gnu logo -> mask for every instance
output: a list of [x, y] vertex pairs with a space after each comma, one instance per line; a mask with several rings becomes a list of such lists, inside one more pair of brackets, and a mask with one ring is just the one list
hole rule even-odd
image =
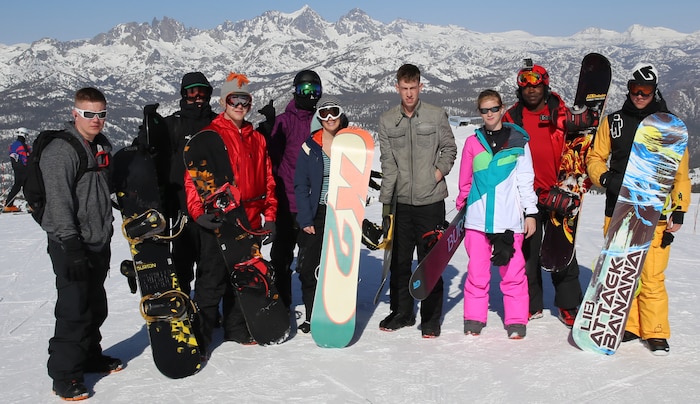
[[622, 131], [624, 124], [620, 115], [621, 114], [615, 114], [611, 116], [612, 120], [610, 124], [610, 135], [613, 140], [622, 136]]
[[645, 82], [657, 82], [657, 77], [653, 66], [649, 65], [646, 65], [634, 71], [633, 75], [636, 81]]

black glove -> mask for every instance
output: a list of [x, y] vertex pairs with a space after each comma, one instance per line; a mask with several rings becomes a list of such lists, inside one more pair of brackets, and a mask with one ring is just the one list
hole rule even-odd
[[495, 266], [504, 266], [508, 264], [513, 256], [515, 251], [513, 246], [514, 240], [514, 233], [512, 230], [508, 230], [503, 233], [487, 233], [486, 235], [490, 242], [493, 248], [492, 252], [491, 261]]
[[672, 233], [668, 232], [665, 231], [663, 234], [660, 246], [661, 248], [665, 248], [670, 245], [673, 241], [675, 237]]
[[382, 217], [389, 215], [391, 212], [391, 204], [383, 204], [382, 211]]
[[71, 281], [83, 281], [87, 280], [89, 272], [89, 263], [83, 243], [77, 236], [74, 236], [62, 241], [62, 247], [65, 253], [67, 273], [67, 278]]
[[275, 123], [274, 122], [276, 115], [276, 111], [273, 105], [273, 101], [271, 98], [268, 104], [267, 104], [262, 108], [258, 110], [259, 113], [265, 117], [267, 121], [271, 122]]
[[195, 222], [204, 228], [209, 230], [213, 230], [217, 229], [222, 226], [222, 222], [218, 220], [218, 219], [214, 213], [205, 213], [198, 217]]
[[264, 226], [262, 228], [263, 231], [267, 232], [267, 234], [263, 236], [262, 244], [265, 245], [272, 243], [275, 240], [276, 236], [276, 227], [275, 222], [269, 221], [270, 222], [265, 222]]
[[602, 186], [610, 190], [619, 192], [620, 186], [621, 188], [623, 178], [622, 174], [617, 173], [612, 171], [608, 171], [600, 176], [600, 182]]
[[544, 206], [550, 211], [556, 212], [558, 215], [567, 216], [575, 210], [580, 204], [580, 199], [579, 195], [564, 190], [556, 186], [552, 186], [544, 200]]

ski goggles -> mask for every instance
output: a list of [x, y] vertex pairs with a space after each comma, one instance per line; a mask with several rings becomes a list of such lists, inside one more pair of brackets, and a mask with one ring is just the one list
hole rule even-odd
[[481, 114], [485, 115], [489, 112], [496, 113], [501, 110], [502, 106], [500, 104], [499, 106], [495, 106], [490, 108], [480, 108], [478, 109]]
[[318, 109], [319, 119], [323, 121], [327, 121], [331, 119], [338, 119], [343, 112], [342, 107], [338, 106], [326, 106]]
[[528, 85], [536, 86], [543, 83], [544, 79], [542, 75], [534, 71], [523, 71], [518, 74], [517, 81], [519, 87], [524, 87]]
[[295, 86], [295, 94], [298, 96], [307, 97], [320, 98], [322, 92], [321, 87], [322, 86], [318, 83], [303, 82], [305, 83], [300, 83]]
[[630, 96], [640, 96], [646, 98], [651, 96], [654, 92], [655, 86], [651, 84], [629, 83], [628, 88]]
[[251, 105], [252, 101], [252, 97], [248, 95], [242, 94], [229, 94], [226, 98], [226, 103], [230, 106], [235, 108], [241, 105], [243, 108], [247, 108]]
[[188, 101], [193, 102], [199, 99], [205, 99], [211, 96], [212, 91], [211, 88], [203, 87], [195, 87], [191, 88], [185, 89], [186, 93], [185, 98]]
[[77, 108], [73, 108], [82, 118], [90, 120], [94, 119], [96, 117], [101, 120], [105, 120], [107, 115], [107, 111], [106, 110], [98, 111], [93, 111], [85, 110]]

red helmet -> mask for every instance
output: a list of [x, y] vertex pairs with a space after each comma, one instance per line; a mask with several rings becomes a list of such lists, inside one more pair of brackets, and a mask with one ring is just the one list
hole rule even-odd
[[541, 84], [539, 83], [544, 83], [545, 86], [549, 86], [549, 75], [546, 69], [539, 65], [536, 64], [531, 67], [527, 67], [523, 68], [518, 72], [517, 79], [517, 83], [520, 88], [525, 87], [529, 85], [535, 86]]

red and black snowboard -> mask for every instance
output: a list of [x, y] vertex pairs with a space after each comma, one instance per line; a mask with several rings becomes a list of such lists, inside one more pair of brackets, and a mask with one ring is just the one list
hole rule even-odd
[[[549, 212], [548, 219], [545, 223], [543, 240], [540, 248], [541, 265], [546, 271], [555, 272], [565, 270], [572, 261], [575, 254], [575, 239], [581, 200], [591, 184], [587, 174], [585, 161], [587, 153], [592, 144], [593, 137], [597, 129], [597, 120], [595, 125], [567, 135], [560, 165], [556, 187], [551, 190], [549, 197], [557, 208]], [[601, 118], [603, 113], [611, 78], [611, 68], [608, 59], [597, 53], [590, 53], [583, 58], [573, 109], [573, 113], [587, 113], [586, 109], [595, 111]]]
[[112, 164], [113, 170], [112, 180], [123, 221], [123, 233], [129, 244], [133, 261], [123, 261], [122, 272], [129, 277], [133, 294], [137, 284], [141, 294], [140, 311], [146, 321], [154, 362], [160, 372], [169, 378], [182, 378], [196, 373], [201, 367], [201, 357], [198, 342], [193, 330], [197, 317], [196, 307], [180, 289], [169, 247], [166, 222], [162, 214], [161, 185], [154, 160], [154, 153], [149, 152], [149, 134], [157, 132], [152, 126], [161, 124], [159, 117], [146, 112], [143, 117], [147, 135], [138, 139], [135, 145], [121, 149], [114, 155]]
[[258, 344], [265, 345], [281, 343], [288, 337], [290, 330], [290, 318], [275, 285], [270, 264], [262, 258], [259, 250], [261, 234], [250, 229], [250, 225], [240, 199], [240, 192], [236, 184], [224, 142], [216, 132], [207, 130], [198, 133], [189, 140], [185, 148], [184, 157], [185, 166], [203, 202], [207, 213], [215, 213], [224, 224], [215, 231], [226, 264], [250, 334]]

